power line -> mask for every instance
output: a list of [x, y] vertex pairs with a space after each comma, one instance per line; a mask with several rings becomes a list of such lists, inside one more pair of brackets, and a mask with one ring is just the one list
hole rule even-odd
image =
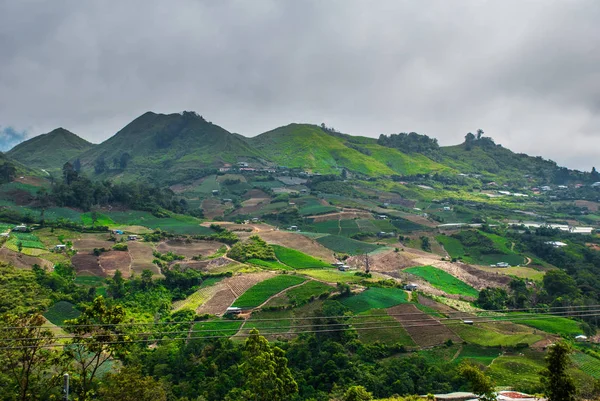
[[[252, 319], [251, 321], [257, 322], [262, 321], [304, 320], [319, 319], [354, 318], [367, 318], [374, 317], [399, 316], [422, 315], [424, 312], [407, 312], [407, 313], [372, 315], [349, 315], [327, 316], [317, 316], [295, 317], [276, 318]], [[169, 322], [138, 322], [105, 324], [91, 324], [69, 325], [69, 327], [113, 327], [117, 326], [122, 327], [129, 327], [150, 325], [154, 326], [161, 325], [191, 324], [200, 322], [198, 320], [178, 322], [173, 321]], [[443, 314], [472, 314], [476, 313], [480, 314], [491, 313], [510, 313], [541, 310], [546, 312], [532, 312], [537, 314], [544, 313], [554, 313], [545, 307], [539, 307], [537, 308], [525, 308], [506, 310], [507, 309], [484, 310], [468, 312], [454, 311], [437, 312]], [[549, 308], [552, 309], [569, 309], [565, 312], [555, 312], [558, 313], [570, 313], [585, 312], [584, 308], [600, 308], [600, 304], [594, 305], [564, 306]], [[39, 326], [20, 326], [0, 327], [0, 330], [22, 329], [29, 328], [46, 328], [50, 329], [57, 326], [52, 325], [43, 325]]]
[[[260, 335], [265, 336], [286, 334], [295, 335], [311, 333], [337, 332], [350, 329], [355, 330], [370, 330], [390, 328], [398, 328], [398, 323], [403, 328], [444, 326], [460, 324], [464, 324], [464, 321], [450, 321], [445, 323], [441, 323], [435, 319], [427, 322], [421, 320], [419, 324], [412, 324], [406, 325], [399, 322], [392, 326], [352, 327], [354, 325], [347, 323], [335, 325], [346, 326], [335, 329], [305, 330], [289, 332], [290, 327], [282, 327], [282, 329], [288, 332], [260, 333]], [[251, 334], [241, 332], [244, 330], [250, 330], [253, 328], [247, 329], [234, 328], [236, 329], [204, 330], [193, 330], [181, 332], [162, 332], [162, 334], [194, 333], [236, 331], [235, 334], [226, 335], [204, 336], [195, 337], [191, 336], [170, 338], [135, 339], [124, 341], [99, 341], [95, 344], [105, 345], [118, 344], [129, 344], [149, 342], [170, 341], [200, 339], [212, 339], [238, 337], [247, 337]], [[0, 349], [50, 348], [80, 345], [85, 345], [81, 341], [74, 343], [56, 343], [41, 345], [7, 346], [0, 347]], [[483, 321], [478, 321], [475, 323], [485, 323], [512, 322], [522, 320], [533, 320], [550, 319], [558, 316], [549, 316], [527, 317], [507, 319], [495, 319]], [[598, 313], [584, 315], [581, 317], [589, 317], [600, 316]], [[25, 341], [33, 341], [37, 339], [26, 339]], [[279, 328], [267, 328], [272, 330], [276, 330]], [[79, 338], [74, 336], [69, 339]], [[135, 336], [137, 334], [133, 333], [131, 335]], [[37, 340], [44, 339], [39, 337]], [[94, 337], [85, 337], [88, 339]]]

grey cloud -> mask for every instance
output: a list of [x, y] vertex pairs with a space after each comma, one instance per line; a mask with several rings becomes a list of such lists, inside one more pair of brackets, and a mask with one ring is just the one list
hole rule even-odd
[[589, 170], [596, 160], [600, 139], [600, 81], [599, 72], [600, 3], [590, 0], [569, 2], [557, 0], [456, 1], [434, 0], [415, 1], [307, 0], [202, 1], [182, 0], [174, 3], [140, 0], [108, 3], [101, 1], [0, 1], [0, 121], [41, 134], [61, 125], [94, 142], [104, 140], [147, 109], [159, 112], [194, 110], [228, 130], [251, 136], [290, 122], [323, 122], [349, 133], [376, 136], [382, 133], [415, 131], [434, 136], [443, 144], [459, 143], [466, 132], [481, 128], [505, 146], [516, 151], [545, 156], [570, 167]]
[[0, 126], [0, 151], [7, 151], [9, 150], [19, 143], [27, 139], [27, 131], [18, 131], [11, 127], [4, 127]]

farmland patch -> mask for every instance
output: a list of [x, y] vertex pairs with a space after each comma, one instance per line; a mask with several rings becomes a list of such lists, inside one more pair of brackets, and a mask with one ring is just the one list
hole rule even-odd
[[267, 301], [272, 296], [292, 286], [298, 285], [302, 283], [306, 280], [304, 277], [286, 274], [282, 274], [261, 282], [246, 290], [233, 304], [233, 306], [243, 308], [251, 308], [256, 307]]
[[359, 313], [367, 311], [371, 309], [382, 309], [394, 306], [399, 304], [408, 302], [406, 291], [396, 288], [386, 288], [372, 287], [367, 289], [359, 294], [350, 296], [342, 299], [341, 303], [350, 309], [353, 313]]
[[345, 253], [353, 255], [364, 253], [372, 252], [379, 248], [379, 245], [367, 243], [335, 235], [329, 235], [327, 236], [321, 237], [316, 240], [318, 242], [322, 245], [334, 251], [334, 252]]
[[417, 276], [425, 280], [435, 287], [449, 294], [466, 295], [464, 296], [477, 297], [479, 292], [477, 290], [444, 271], [431, 266], [422, 266], [420, 267], [414, 267], [403, 270], [406, 272]]
[[401, 323], [403, 327], [409, 334], [416, 344], [422, 347], [437, 345], [444, 343], [449, 339], [455, 342], [461, 340], [458, 336], [437, 320], [421, 311], [414, 304], [401, 304], [388, 309], [388, 313]]

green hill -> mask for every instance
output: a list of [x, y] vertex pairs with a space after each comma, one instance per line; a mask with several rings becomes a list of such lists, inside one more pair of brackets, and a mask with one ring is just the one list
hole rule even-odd
[[12, 149], [6, 154], [11, 158], [29, 167], [33, 168], [44, 169], [49, 171], [61, 169], [64, 163], [77, 157], [82, 153], [94, 147], [93, 144], [63, 128], [58, 128], [48, 133], [40, 135], [23, 142]]
[[[202, 169], [219, 167], [226, 163], [235, 163], [239, 161], [259, 162], [263, 159], [260, 153], [251, 147], [243, 138], [207, 121], [202, 117], [193, 112], [186, 112], [165, 115], [147, 112], [130, 123], [109, 139], [81, 155], [82, 170], [103, 178], [112, 178], [119, 180], [129, 181], [140, 178], [154, 181], [174, 183], [199, 176]], [[105, 168], [101, 169], [96, 168], [103, 159]], [[127, 159], [125, 163], [121, 162], [123, 158]]]
[[408, 155], [397, 150], [378, 145], [376, 139], [333, 133], [318, 126], [306, 124], [290, 124], [248, 139], [249, 143], [279, 165], [291, 168], [300, 168], [323, 174], [340, 173], [343, 169], [371, 176], [380, 175], [410, 174], [425, 173], [447, 169], [441, 165], [420, 154], [414, 155]]
[[508, 149], [494, 143], [490, 138], [485, 137], [475, 142], [472, 146], [468, 146], [464, 143], [459, 145], [444, 147], [440, 148], [438, 161], [463, 173], [480, 174], [490, 176], [490, 178], [507, 178], [512, 180], [521, 179], [526, 175], [550, 181], [561, 182], [561, 173], [568, 179], [570, 172], [566, 169], [558, 167], [555, 162], [538, 157], [515, 153]]

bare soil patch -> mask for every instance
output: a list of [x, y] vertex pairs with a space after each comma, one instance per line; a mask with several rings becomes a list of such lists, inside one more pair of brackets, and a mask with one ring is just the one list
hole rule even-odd
[[194, 241], [188, 242], [177, 240], [170, 240], [165, 242], [161, 242], [157, 247], [157, 250], [162, 253], [166, 253], [170, 251], [176, 254], [185, 256], [187, 258], [191, 258], [198, 255], [209, 256], [215, 253], [223, 244], [213, 241]]
[[0, 251], [0, 260], [13, 266], [20, 269], [31, 269], [34, 264], [51, 269], [54, 265], [48, 261], [34, 256], [24, 255], [6, 248], [2, 248]]
[[80, 238], [76, 239], [73, 243], [75, 249], [81, 252], [92, 252], [94, 248], [104, 248], [108, 249], [115, 244], [107, 240], [108, 236], [107, 234], [82, 234]]
[[445, 271], [463, 281], [478, 290], [481, 290], [489, 286], [494, 287], [506, 287], [511, 280], [511, 278], [505, 275], [495, 274], [481, 270], [467, 264], [447, 262], [425, 257], [413, 259], [416, 263], [414, 266], [430, 265]]
[[575, 205], [579, 207], [584, 207], [593, 212], [598, 211], [600, 207], [600, 203], [591, 201], [581, 200], [575, 200]]
[[327, 262], [334, 262], [333, 254], [332, 251], [326, 248], [314, 240], [299, 234], [283, 231], [271, 230], [273, 231], [260, 231], [259, 236], [269, 243], [284, 246], [295, 249]]
[[208, 198], [203, 200], [202, 207], [205, 217], [209, 219], [212, 219], [216, 217], [223, 216], [224, 212], [228, 209], [227, 205], [223, 203], [217, 198]]
[[225, 257], [221, 257], [209, 260], [195, 261], [187, 261], [178, 263], [183, 267], [206, 272], [210, 272], [224, 266], [234, 263], [234, 261]]
[[306, 218], [312, 219], [315, 223], [333, 220], [346, 220], [358, 218], [361, 219], [367, 219], [372, 218], [372, 214], [368, 212], [360, 210], [352, 211], [348, 211], [345, 209], [344, 211], [337, 213], [333, 213], [313, 216], [309, 216]]
[[25, 176], [14, 179], [14, 181], [19, 182], [25, 184], [42, 187], [44, 186], [48, 186], [49, 182], [46, 180], [40, 177], [29, 176]]
[[123, 275], [123, 277], [127, 278], [131, 275], [130, 271], [131, 259], [129, 252], [123, 251], [111, 251], [100, 254], [99, 259], [98, 263], [107, 276], [113, 276], [116, 270], [120, 270]]
[[[393, 272], [405, 268], [415, 266], [414, 255], [401, 251], [397, 252], [390, 250], [391, 251], [377, 253], [369, 257], [370, 266], [371, 270], [381, 272]], [[363, 262], [364, 258], [361, 254], [361, 256], [355, 256], [350, 258], [349, 264], [352, 265], [352, 261], [356, 259], [361, 263]]]
[[104, 271], [101, 267], [98, 262], [98, 257], [90, 253], [78, 253], [72, 257], [71, 262], [77, 273], [78, 274], [91, 275], [103, 277], [107, 277]]
[[387, 309], [387, 313], [399, 322], [412, 338], [416, 344], [422, 347], [427, 347], [442, 344], [449, 339], [455, 342], [462, 341], [458, 336], [437, 320], [421, 311], [411, 304], [403, 304]]
[[137, 274], [141, 274], [143, 270], [150, 270], [156, 275], [160, 274], [158, 267], [151, 262], [155, 259], [152, 253], [153, 250], [151, 244], [147, 243], [133, 241], [128, 244], [129, 252], [131, 259], [131, 272]]
[[208, 313], [209, 314], [220, 315], [224, 314], [227, 308], [244, 292], [259, 282], [271, 277], [275, 274], [267, 272], [260, 272], [262, 273], [246, 274], [240, 275], [227, 278], [216, 284], [218, 289], [211, 298], [198, 308], [197, 313], [200, 314]]

